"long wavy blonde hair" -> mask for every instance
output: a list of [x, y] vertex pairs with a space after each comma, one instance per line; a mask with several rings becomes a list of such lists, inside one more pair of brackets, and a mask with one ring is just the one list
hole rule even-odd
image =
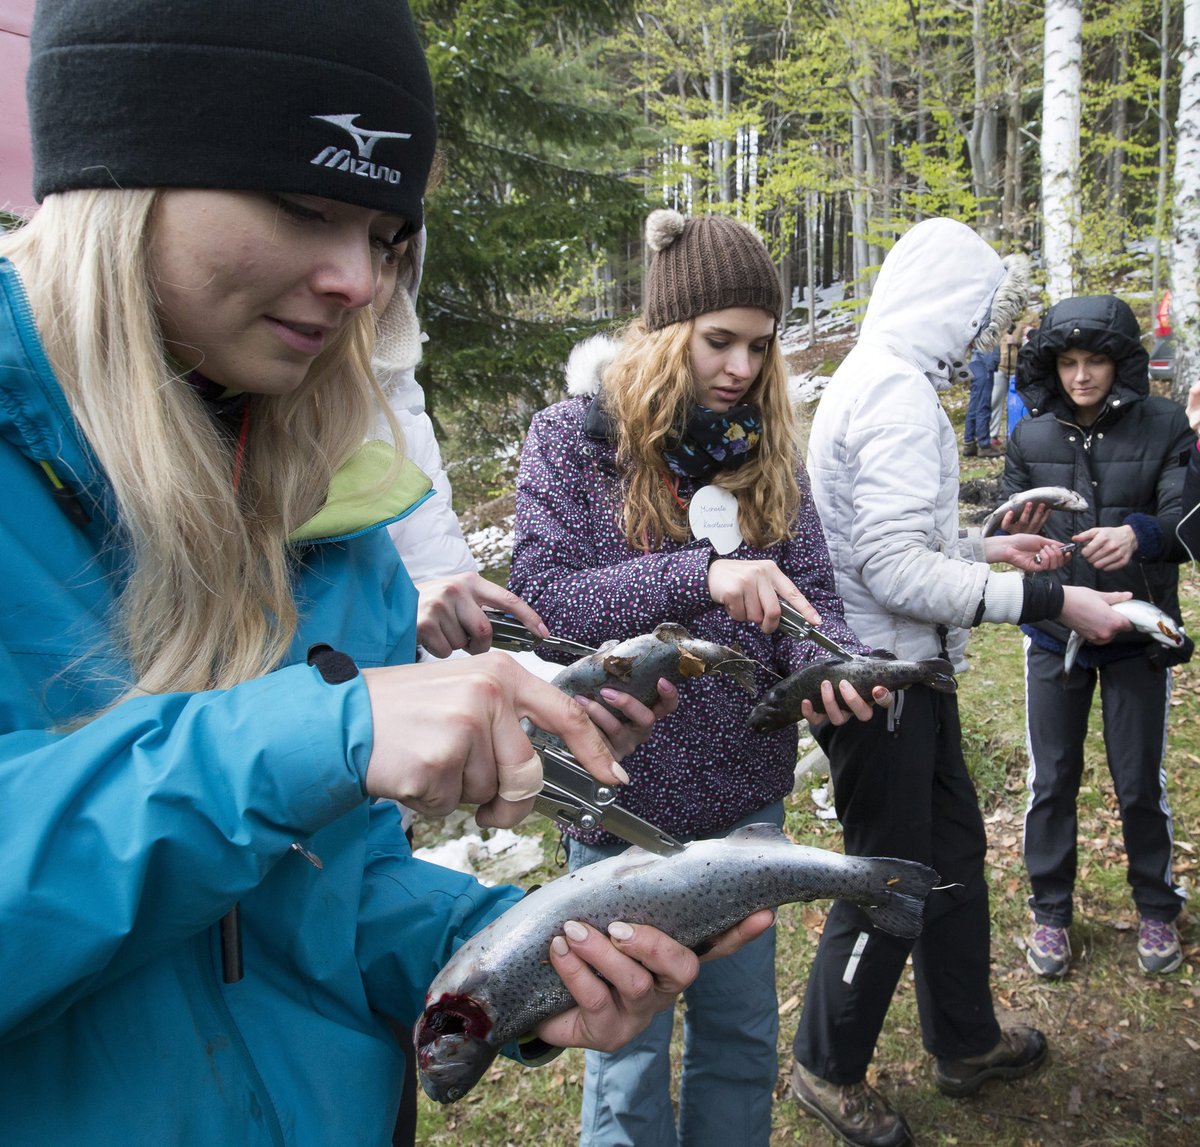
[[[639, 316], [624, 330], [617, 354], [602, 376], [603, 402], [617, 429], [617, 460], [623, 479], [622, 525], [631, 548], [653, 551], [668, 537], [681, 542], [690, 538], [686, 510], [679, 504], [663, 456], [663, 448], [678, 439], [695, 404], [695, 389], [689, 349], [694, 323], [692, 319], [650, 332]], [[776, 338], [770, 340], [760, 372], [743, 399], [760, 407], [764, 431], [756, 454], [738, 469], [718, 472], [711, 481], [737, 495], [741, 533], [752, 546], [763, 547], [787, 539], [802, 498], [796, 476], [798, 452], [794, 411], [787, 394], [785, 364]]]
[[280, 664], [298, 625], [286, 538], [324, 504], [333, 472], [360, 446], [383, 402], [369, 364], [374, 332], [369, 308], [359, 313], [318, 357], [300, 389], [285, 396], [250, 395], [249, 433], [236, 490], [232, 479], [234, 447], [166, 354], [156, 314], [157, 301], [148, 266], [147, 240], [158, 192], [151, 190], [84, 190], [49, 196], [32, 221], [0, 241], [0, 254], [12, 257], [26, 287], [46, 353], [88, 442], [111, 483], [119, 510], [119, 534], [112, 542], [128, 549], [128, 578], [120, 594], [114, 628], [134, 673], [125, 695], [222, 688], [260, 675]]

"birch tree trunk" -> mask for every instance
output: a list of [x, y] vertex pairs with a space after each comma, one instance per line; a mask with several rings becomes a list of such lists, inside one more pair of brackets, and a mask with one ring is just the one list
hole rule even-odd
[[[1160, 63], [1158, 109], [1159, 166], [1155, 213], [1155, 228], [1152, 267], [1152, 300], [1156, 307], [1160, 296], [1162, 251], [1168, 191], [1168, 165], [1170, 130], [1167, 108], [1168, 101], [1169, 53], [1169, 0], [1161, 0], [1160, 13]], [[1191, 0], [1185, 0], [1185, 8], [1191, 6]]]
[[1075, 293], [1078, 236], [1081, 202], [1079, 186], [1079, 142], [1081, 107], [1082, 0], [1046, 0], [1044, 35], [1044, 78], [1041, 153], [1043, 216], [1043, 261], [1051, 304]]
[[1200, 366], [1200, 293], [1196, 280], [1200, 270], [1200, 0], [1184, 0], [1183, 41], [1181, 48], [1180, 100], [1177, 119], [1174, 212], [1174, 238], [1171, 255], [1171, 307], [1175, 346], [1174, 396], [1183, 402]]

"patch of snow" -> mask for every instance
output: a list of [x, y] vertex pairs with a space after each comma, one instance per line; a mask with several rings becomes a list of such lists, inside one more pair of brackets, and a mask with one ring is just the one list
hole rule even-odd
[[543, 860], [542, 835], [522, 836], [508, 829], [498, 829], [485, 839], [473, 833], [429, 847], [417, 849], [413, 854], [416, 858], [474, 876], [487, 886], [510, 882], [540, 866]]
[[466, 534], [466, 541], [481, 570], [500, 568], [511, 562], [513, 546], [513, 519], [510, 515], [505, 521], [503, 526], [489, 526]]

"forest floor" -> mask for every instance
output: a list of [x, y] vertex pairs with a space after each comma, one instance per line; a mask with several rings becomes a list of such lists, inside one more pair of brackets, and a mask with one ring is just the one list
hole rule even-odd
[[[1186, 961], [1175, 975], [1154, 979], [1139, 973], [1135, 954], [1137, 918], [1128, 894], [1120, 823], [1104, 758], [1099, 713], [1094, 711], [1079, 807], [1079, 867], [1071, 974], [1058, 983], [1037, 978], [1026, 963], [1023, 941], [1030, 927], [1021, 850], [1026, 768], [1021, 637], [1013, 627], [983, 626], [973, 634], [969, 653], [972, 669], [959, 678], [965, 749], [980, 795], [989, 837], [994, 997], [1002, 1022], [1030, 1022], [1045, 1031], [1051, 1047], [1050, 1061], [1038, 1074], [1011, 1084], [992, 1083], [970, 1100], [949, 1100], [933, 1088], [930, 1059], [922, 1050], [911, 974], [902, 978], [880, 1040], [869, 1079], [906, 1115], [918, 1143], [933, 1147], [1185, 1147], [1200, 1143], [1200, 926], [1185, 913], [1180, 921]], [[567, 1147], [577, 1141], [583, 1054], [570, 1050], [542, 1069], [529, 1070], [501, 1061], [461, 1103], [441, 1108], [422, 1097], [418, 1143], [495, 1147], [536, 1142], [541, 1147]], [[783, 906], [779, 914], [777, 978], [781, 1017], [780, 1062], [771, 1145], [825, 1146], [833, 1138], [787, 1097], [791, 1042], [826, 905], [815, 903]], [[1186, 887], [1195, 880], [1200, 848], [1200, 662], [1176, 669], [1166, 766], [1175, 821], [1175, 874]], [[838, 822], [820, 818], [811, 790], [819, 779], [804, 782], [787, 801], [787, 830], [799, 842], [841, 851]], [[519, 831], [541, 835], [544, 863], [522, 882], [541, 883], [561, 873], [556, 863], [557, 833], [549, 823], [534, 816]], [[999, 477], [1002, 460], [968, 460], [961, 474], [967, 493]], [[1182, 590], [1184, 619], [1191, 630], [1200, 625], [1200, 584], [1185, 567]], [[948, 411], [961, 427], [966, 396], [964, 387], [947, 398]], [[438, 840], [441, 824], [427, 821], [418, 825], [419, 844]], [[963, 504], [964, 520], [980, 507]]]

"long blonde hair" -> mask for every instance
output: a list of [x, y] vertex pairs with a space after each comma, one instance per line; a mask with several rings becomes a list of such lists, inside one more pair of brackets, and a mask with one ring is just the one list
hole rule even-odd
[[135, 675], [125, 695], [227, 687], [277, 667], [298, 625], [286, 538], [322, 506], [334, 471], [362, 442], [383, 401], [369, 365], [373, 336], [369, 308], [356, 315], [317, 359], [300, 389], [286, 396], [250, 395], [249, 433], [236, 491], [232, 480], [233, 446], [165, 354], [147, 258], [147, 237], [158, 192], [151, 190], [83, 190], [49, 196], [32, 221], [0, 241], [0, 254], [13, 258], [29, 295], [43, 345], [75, 416], [112, 486], [119, 510], [118, 544], [128, 548], [128, 578], [119, 595], [115, 632]]
[[[611, 415], [617, 429], [617, 459], [624, 486], [622, 521], [628, 543], [633, 549], [654, 550], [668, 537], [680, 542], [690, 538], [686, 510], [679, 505], [663, 457], [663, 449], [679, 438], [695, 403], [693, 373], [688, 349], [695, 321], [687, 320], [651, 332], [639, 316], [624, 331], [617, 354], [602, 375], [604, 409]], [[785, 364], [776, 338], [770, 339], [761, 371], [743, 399], [760, 407], [764, 431], [756, 454], [737, 470], [721, 470], [711, 481], [737, 495], [741, 533], [752, 546], [763, 547], [787, 539], [802, 498], [796, 477], [798, 448], [794, 412], [787, 394]]]

